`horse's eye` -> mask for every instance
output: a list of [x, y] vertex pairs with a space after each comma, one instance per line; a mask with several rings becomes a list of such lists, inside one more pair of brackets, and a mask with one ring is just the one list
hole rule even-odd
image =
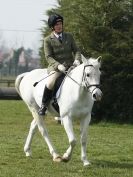
[[89, 75], [91, 74], [87, 73], [87, 77], [91, 76]]

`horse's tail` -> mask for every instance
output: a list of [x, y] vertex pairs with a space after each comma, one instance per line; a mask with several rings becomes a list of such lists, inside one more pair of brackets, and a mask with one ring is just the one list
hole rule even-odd
[[26, 71], [25, 73], [23, 73], [17, 76], [16, 80], [15, 81], [15, 88], [19, 95], [21, 96], [21, 94], [19, 88], [21, 82], [23, 78], [27, 73]]

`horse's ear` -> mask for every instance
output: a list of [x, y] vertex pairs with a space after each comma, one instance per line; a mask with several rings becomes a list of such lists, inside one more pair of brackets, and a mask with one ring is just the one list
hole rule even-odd
[[102, 57], [102, 56], [99, 56], [97, 59], [100, 64]]
[[87, 63], [87, 59], [81, 54], [81, 59], [84, 64]]

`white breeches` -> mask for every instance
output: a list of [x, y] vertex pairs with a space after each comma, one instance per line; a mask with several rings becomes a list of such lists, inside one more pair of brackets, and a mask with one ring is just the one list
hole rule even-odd
[[[61, 74], [61, 73], [56, 71], [52, 71], [48, 74], [50, 75], [48, 78], [46, 85], [48, 89], [52, 90], [54, 86], [56, 80]], [[53, 74], [52, 75], [52, 73], [53, 73]]]

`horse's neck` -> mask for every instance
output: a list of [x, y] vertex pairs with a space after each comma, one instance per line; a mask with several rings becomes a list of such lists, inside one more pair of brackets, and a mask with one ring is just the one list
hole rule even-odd
[[63, 86], [62, 90], [64, 90], [62, 91], [68, 94], [66, 95], [71, 95], [73, 94], [78, 96], [76, 97], [80, 97], [81, 93], [82, 95], [85, 89], [82, 85], [83, 72], [84, 66], [83, 64], [79, 66], [74, 69], [68, 74], [70, 76], [66, 76]]
[[88, 107], [89, 99], [89, 94], [86, 90], [82, 85], [82, 79], [83, 75], [84, 65], [81, 65], [77, 67], [68, 74], [70, 75], [66, 77], [63, 84], [61, 88], [60, 96], [58, 102], [60, 107], [66, 107], [62, 109], [66, 109], [65, 108], [72, 110], [79, 109], [81, 106], [85, 108]]
[[70, 77], [72, 77], [78, 84], [82, 85], [82, 81], [83, 75], [84, 66], [82, 63], [81, 65], [77, 67], [70, 72]]

